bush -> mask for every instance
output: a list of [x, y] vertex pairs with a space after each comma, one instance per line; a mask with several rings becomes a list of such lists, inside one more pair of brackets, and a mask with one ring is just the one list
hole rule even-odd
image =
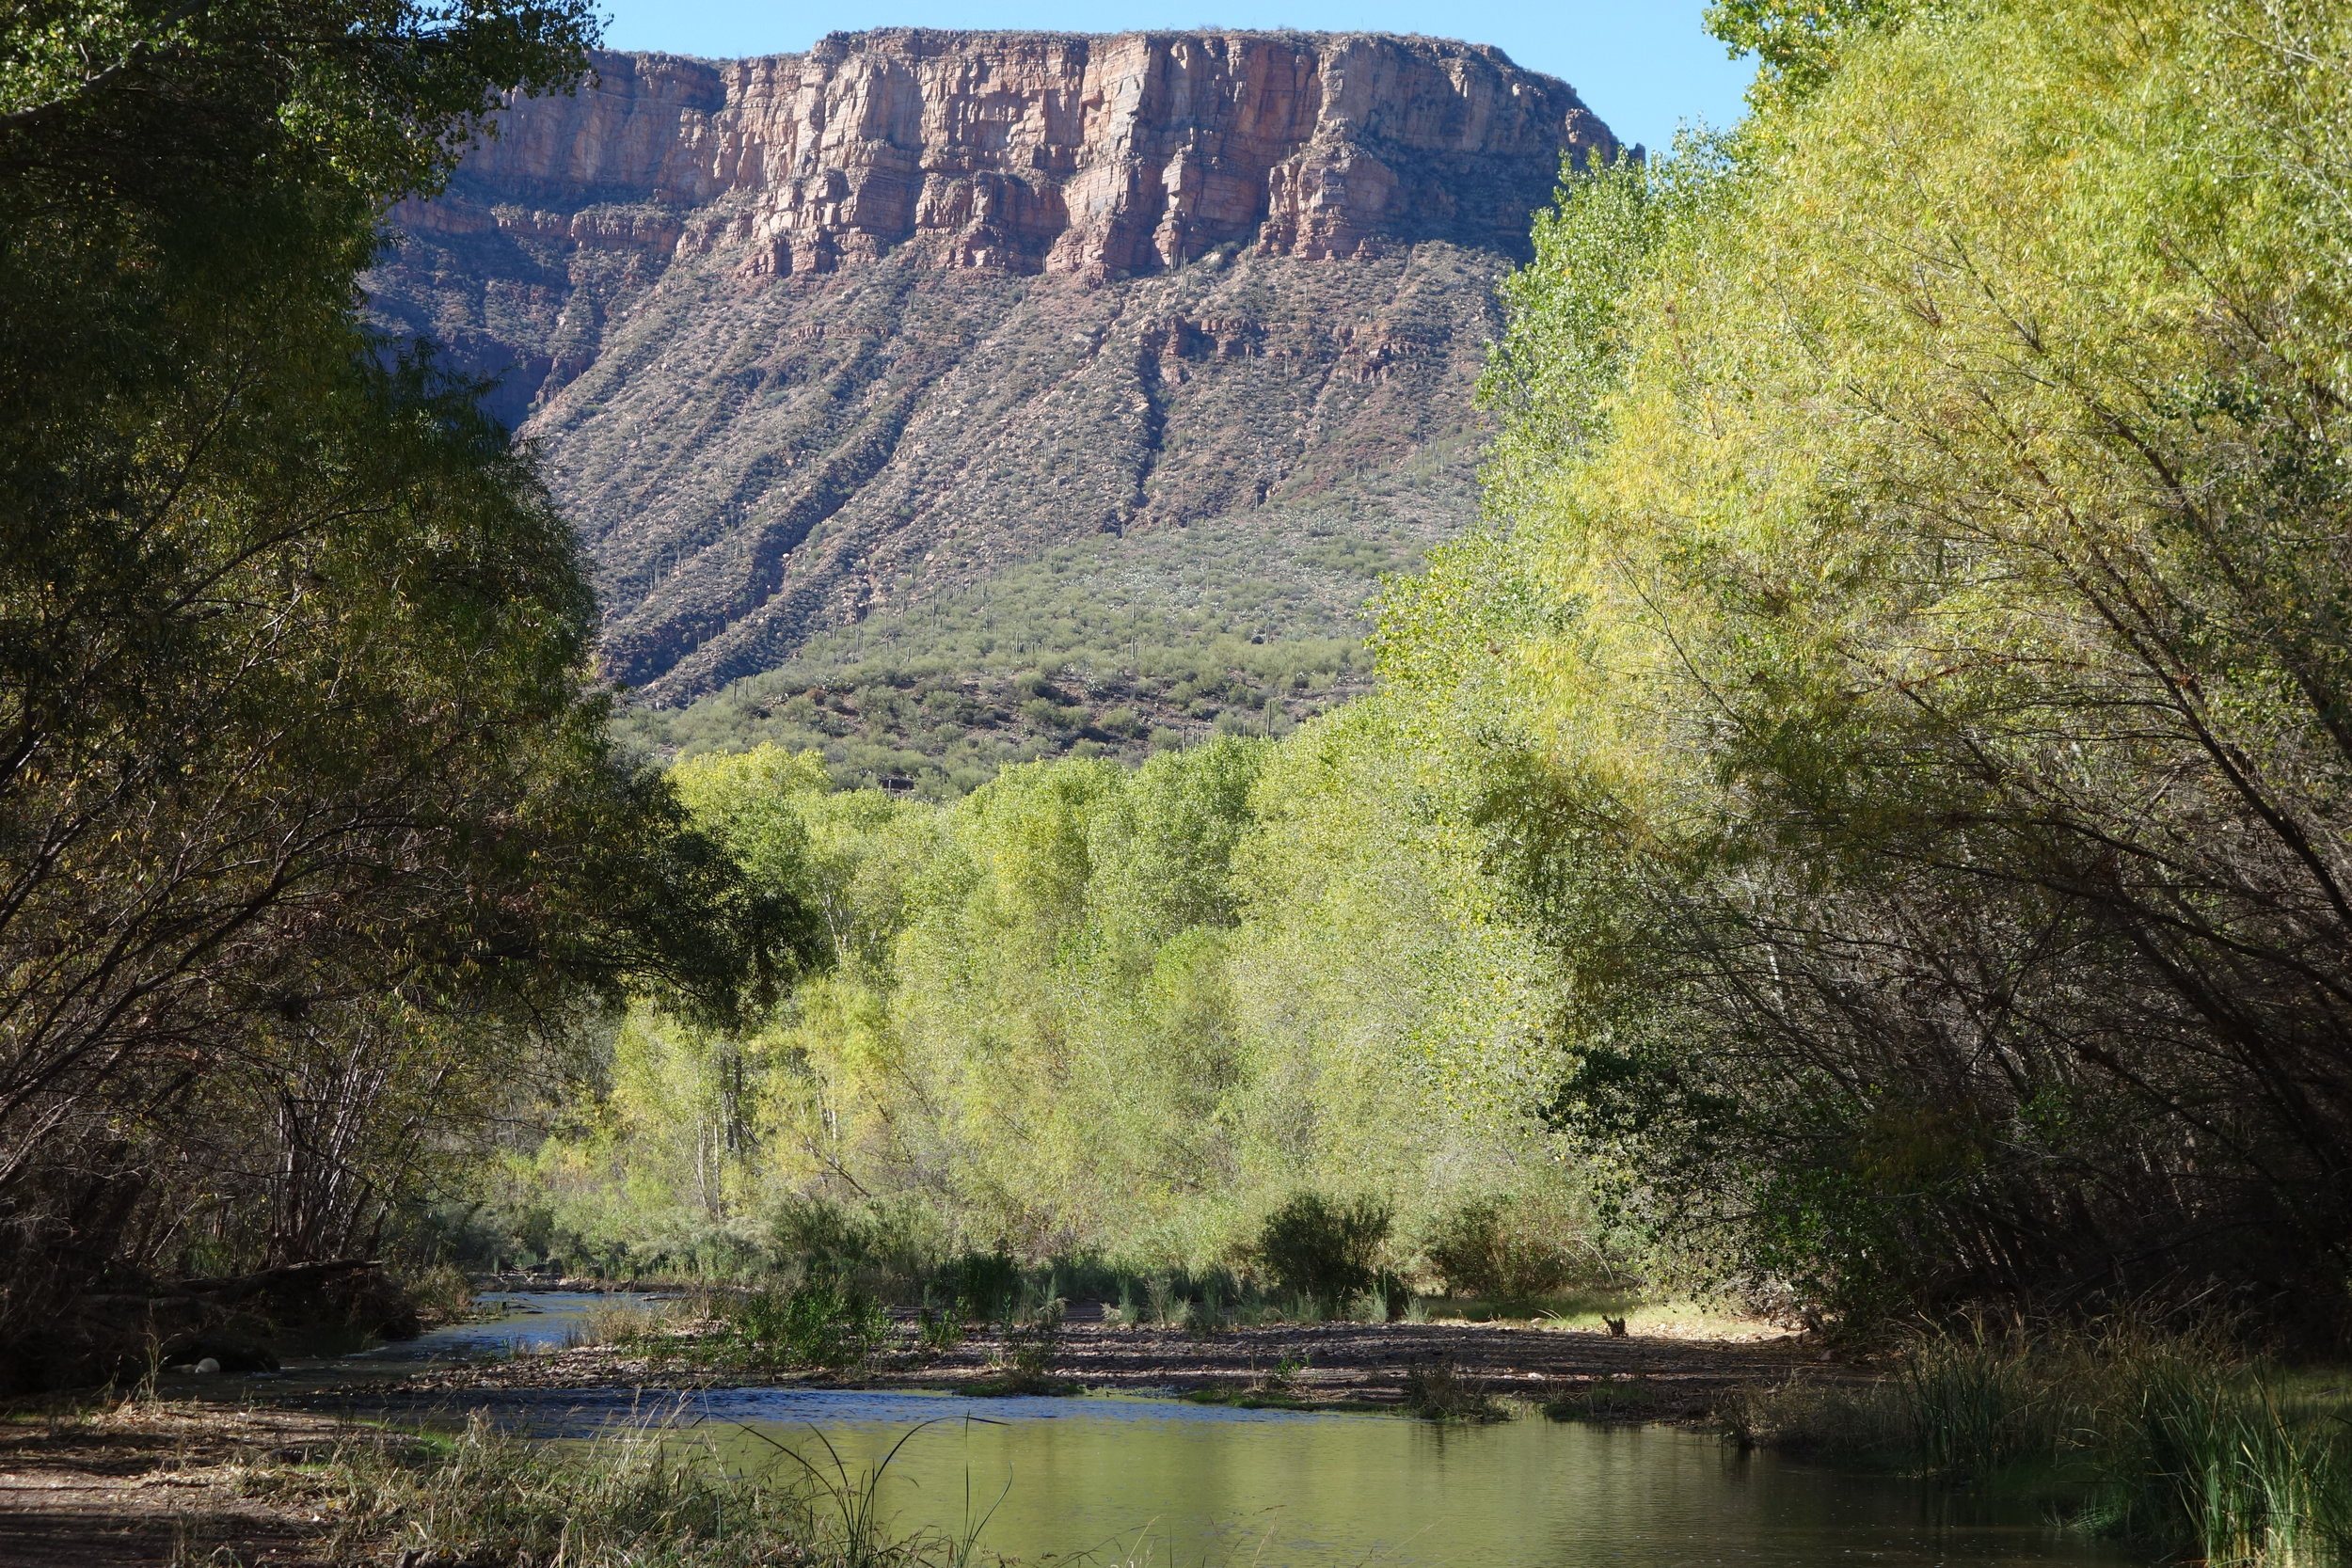
[[831, 1271], [819, 1271], [799, 1289], [767, 1289], [743, 1294], [725, 1304], [726, 1338], [738, 1358], [761, 1366], [802, 1366], [835, 1370], [853, 1365], [868, 1357], [888, 1338], [891, 1326], [887, 1311], [870, 1294], [845, 1284]]
[[1020, 1263], [1002, 1249], [988, 1253], [968, 1252], [942, 1272], [938, 1282], [963, 1322], [980, 1322], [1009, 1318], [1021, 1296], [1023, 1282]]
[[1371, 1291], [1378, 1276], [1379, 1256], [1391, 1229], [1393, 1212], [1386, 1202], [1371, 1196], [1344, 1202], [1302, 1191], [1266, 1217], [1255, 1248], [1257, 1259], [1282, 1291], [1311, 1298], [1324, 1310], [1333, 1310], [1348, 1297]]
[[787, 1195], [779, 1204], [771, 1220], [771, 1235], [776, 1250], [784, 1256], [830, 1264], [851, 1264], [866, 1261], [873, 1244], [872, 1228], [839, 1204], [823, 1197]]
[[1523, 1206], [1507, 1198], [1477, 1197], [1454, 1205], [1440, 1217], [1422, 1246], [1424, 1257], [1445, 1281], [1449, 1293], [1503, 1302], [1524, 1302], [1559, 1291], [1574, 1276], [1574, 1262], [1567, 1253], [1534, 1226]]
[[397, 1283], [413, 1307], [419, 1322], [427, 1326], [463, 1322], [473, 1314], [474, 1295], [470, 1280], [463, 1271], [453, 1264], [439, 1263], [404, 1274]]

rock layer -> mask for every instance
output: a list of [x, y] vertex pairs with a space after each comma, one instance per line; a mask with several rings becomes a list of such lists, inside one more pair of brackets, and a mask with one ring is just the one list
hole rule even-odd
[[438, 339], [469, 369], [503, 378], [495, 406], [545, 441], [553, 476], [600, 567], [611, 673], [673, 701], [775, 662], [807, 631], [986, 572], [989, 562], [1057, 538], [1229, 515], [1457, 439], [1472, 420], [1464, 394], [1492, 321], [1492, 277], [1524, 247], [1530, 212], [1549, 198], [1563, 158], [1607, 154], [1616, 144], [1568, 87], [1477, 45], [1370, 35], [1145, 33], [1113, 36], [896, 30], [828, 37], [807, 54], [716, 63], [653, 55], [601, 55], [594, 86], [516, 106], [440, 199], [399, 209], [400, 249], [374, 277], [374, 307], [399, 328]]

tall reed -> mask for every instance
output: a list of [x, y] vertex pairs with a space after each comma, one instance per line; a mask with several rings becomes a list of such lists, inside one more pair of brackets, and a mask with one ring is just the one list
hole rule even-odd
[[811, 1487], [801, 1479], [731, 1472], [706, 1442], [675, 1424], [660, 1423], [580, 1441], [543, 1444], [500, 1433], [477, 1413], [453, 1440], [403, 1440], [379, 1434], [347, 1441], [320, 1464], [263, 1471], [257, 1487], [307, 1501], [337, 1522], [326, 1544], [328, 1560], [342, 1565], [389, 1560], [495, 1568], [748, 1568], [788, 1562], [810, 1568], [947, 1568], [970, 1559], [969, 1544], [925, 1536], [895, 1541], [884, 1533], [868, 1485], [862, 1498]]
[[2269, 1568], [2341, 1563], [2352, 1557], [2352, 1440], [2343, 1402], [2289, 1394], [2277, 1368], [2232, 1354], [2217, 1335], [2164, 1335], [2126, 1323], [2090, 1331], [1988, 1326], [1922, 1333], [1901, 1350], [1889, 1376], [1863, 1386], [1804, 1381], [1742, 1395], [1725, 1413], [1741, 1441], [1979, 1481], [2032, 1477], [2074, 1492], [2083, 1527], [2217, 1564]]

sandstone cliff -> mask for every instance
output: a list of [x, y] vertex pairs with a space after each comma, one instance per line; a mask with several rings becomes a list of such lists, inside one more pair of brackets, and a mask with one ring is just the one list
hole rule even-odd
[[1058, 541], [1258, 517], [1380, 471], [1448, 470], [1438, 501], [1396, 505], [1419, 535], [1437, 538], [1467, 520], [1468, 389], [1494, 320], [1490, 288], [1554, 185], [1561, 157], [1607, 153], [1615, 144], [1567, 87], [1474, 45], [1382, 36], [1220, 33], [1089, 36], [897, 30], [826, 39], [807, 54], [723, 63], [610, 54], [579, 95], [518, 104], [441, 198], [399, 210], [400, 246], [373, 280], [378, 313], [501, 381], [498, 406], [537, 439], [599, 569], [610, 671], [672, 703], [778, 663], [819, 631], [954, 596]]

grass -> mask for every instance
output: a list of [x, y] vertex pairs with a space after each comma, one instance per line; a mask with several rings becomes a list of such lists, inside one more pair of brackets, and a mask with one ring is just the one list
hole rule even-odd
[[2264, 1568], [2342, 1562], [2352, 1550], [2352, 1404], [2339, 1388], [2309, 1387], [2263, 1361], [2235, 1355], [2217, 1335], [2165, 1335], [2126, 1323], [2086, 1332], [1979, 1324], [1960, 1332], [1922, 1332], [1898, 1352], [1888, 1377], [1858, 1386], [1802, 1382], [1747, 1394], [1727, 1412], [1733, 1434], [1744, 1442], [2061, 1497], [2083, 1528], [2191, 1559]]
[[1616, 1422], [1647, 1420], [1657, 1415], [1660, 1403], [1656, 1389], [1645, 1377], [1602, 1375], [1571, 1391], [1546, 1402], [1542, 1407], [1544, 1415], [1552, 1420]]
[[1486, 1381], [1463, 1373], [1450, 1357], [1441, 1357], [1413, 1366], [1407, 1370], [1402, 1403], [1407, 1413], [1429, 1420], [1486, 1423], [1508, 1419], [1512, 1411], [1494, 1396]]
[[486, 1568], [738, 1568], [789, 1563], [817, 1568], [956, 1568], [971, 1560], [971, 1541], [885, 1537], [873, 1503], [882, 1465], [862, 1476], [773, 1478], [731, 1472], [689, 1431], [659, 1424], [579, 1442], [536, 1443], [501, 1433], [477, 1416], [453, 1438], [376, 1433], [352, 1436], [326, 1455], [298, 1464], [257, 1465], [244, 1483], [248, 1494], [330, 1519], [325, 1555], [336, 1564], [389, 1560]]

